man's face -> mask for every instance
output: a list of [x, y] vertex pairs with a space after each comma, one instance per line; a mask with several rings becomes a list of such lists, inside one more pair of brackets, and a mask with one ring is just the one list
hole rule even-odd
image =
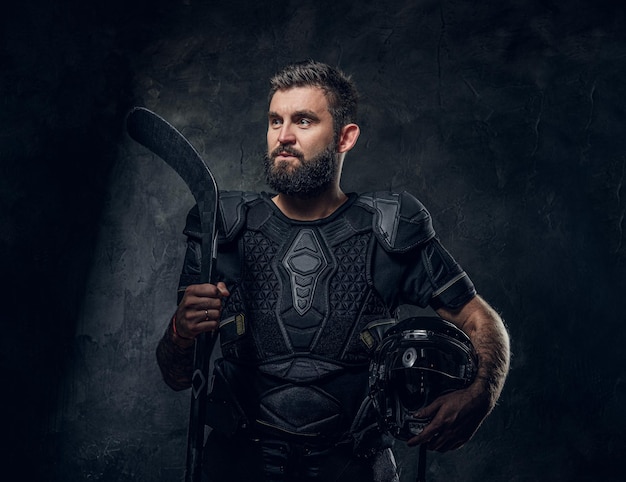
[[337, 179], [338, 164], [332, 117], [328, 109], [328, 104], [322, 89], [315, 87], [297, 87], [286, 90], [280, 90], [275, 93], [269, 105], [267, 139], [268, 151], [265, 161], [265, 169], [267, 181], [271, 188], [281, 193], [303, 198], [312, 197], [322, 192]]

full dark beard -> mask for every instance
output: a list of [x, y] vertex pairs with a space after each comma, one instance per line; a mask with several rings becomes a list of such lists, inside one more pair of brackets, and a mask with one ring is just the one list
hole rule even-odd
[[[336, 178], [338, 167], [337, 157], [333, 146], [329, 146], [319, 154], [309, 160], [305, 160], [303, 155], [299, 152], [289, 148], [283, 147], [271, 153], [271, 157], [266, 155], [264, 165], [267, 184], [278, 193], [305, 199], [313, 198], [323, 192], [333, 183]], [[298, 158], [301, 162], [296, 167], [275, 160], [279, 151], [286, 151]]]

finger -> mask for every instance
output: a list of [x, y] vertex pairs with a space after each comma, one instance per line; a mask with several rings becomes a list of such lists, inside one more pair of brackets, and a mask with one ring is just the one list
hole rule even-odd
[[[194, 337], [204, 332], [210, 332], [217, 331], [219, 327], [219, 317], [206, 319], [204, 312], [201, 316], [201, 319], [192, 321], [194, 322], [184, 324], [184, 328], [180, 327], [178, 331], [181, 333], [185, 333], [190, 335]], [[183, 326], [182, 322], [179, 326]]]
[[221, 317], [221, 305], [215, 307], [211, 307], [201, 308], [196, 310], [194, 320], [196, 323], [207, 322], [211, 321], [218, 322]]
[[429, 422], [418, 435], [410, 439], [407, 443], [410, 446], [420, 445], [425, 443], [429, 443], [433, 437], [435, 433], [438, 433], [439, 427], [431, 424], [433, 422]]
[[220, 297], [206, 297], [190, 296], [185, 300], [184, 304], [187, 308], [199, 312], [204, 312], [204, 310], [221, 310], [222, 305], [222, 301]]
[[205, 299], [199, 299], [194, 302], [189, 300], [179, 306], [176, 316], [178, 320], [179, 327], [184, 331], [195, 332], [194, 326], [203, 322], [216, 322], [220, 320], [222, 307], [220, 300]]
[[204, 322], [201, 322], [194, 325], [194, 330], [197, 330], [197, 333], [206, 332], [214, 332], [218, 331], [219, 327], [219, 322], [217, 321], [208, 321]]
[[425, 430], [417, 436], [407, 441], [407, 445], [412, 447], [425, 444], [429, 450], [438, 450], [442, 448], [446, 442], [445, 440], [438, 431], [427, 431]]
[[[185, 288], [185, 296], [190, 299], [203, 298], [219, 298], [221, 295], [221, 289], [216, 285], [208, 283], [202, 284], [194, 284], [190, 285]], [[224, 285], [222, 289], [225, 289], [225, 285]]]
[[427, 406], [421, 408], [416, 412], [412, 415], [416, 418], [426, 418], [430, 419], [434, 418], [441, 406], [441, 399], [437, 398]]

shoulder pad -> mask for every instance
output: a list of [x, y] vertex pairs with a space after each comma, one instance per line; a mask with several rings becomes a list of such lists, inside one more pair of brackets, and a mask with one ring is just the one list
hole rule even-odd
[[259, 193], [239, 191], [226, 191], [220, 193], [220, 202], [218, 216], [218, 222], [220, 230], [219, 237], [219, 242], [227, 242], [232, 241], [245, 223], [247, 208], [252, 202], [262, 198]]
[[[236, 235], [244, 224], [245, 220], [246, 207], [253, 201], [260, 198], [260, 194], [248, 192], [236, 191], [226, 191], [220, 192], [219, 203], [219, 207], [217, 215], [217, 221], [219, 232], [219, 242], [227, 242], [232, 240]], [[201, 237], [201, 231], [199, 211], [197, 204], [188, 212], [184, 233], [188, 236], [197, 237]]]
[[405, 252], [433, 238], [435, 235], [430, 214], [418, 199], [405, 191], [400, 193], [388, 192], [374, 192], [361, 194], [356, 202], [364, 206], [373, 213], [373, 230], [380, 243], [385, 250], [391, 252]]

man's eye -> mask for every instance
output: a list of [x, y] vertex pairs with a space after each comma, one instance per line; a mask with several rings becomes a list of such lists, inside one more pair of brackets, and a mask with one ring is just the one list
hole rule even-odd
[[270, 125], [273, 126], [279, 126], [283, 123], [279, 120], [281, 119], [274, 118], [272, 119], [270, 119]]
[[299, 120], [299, 124], [303, 126], [308, 126], [312, 124], [312, 122], [308, 119], [307, 119], [304, 118]]

